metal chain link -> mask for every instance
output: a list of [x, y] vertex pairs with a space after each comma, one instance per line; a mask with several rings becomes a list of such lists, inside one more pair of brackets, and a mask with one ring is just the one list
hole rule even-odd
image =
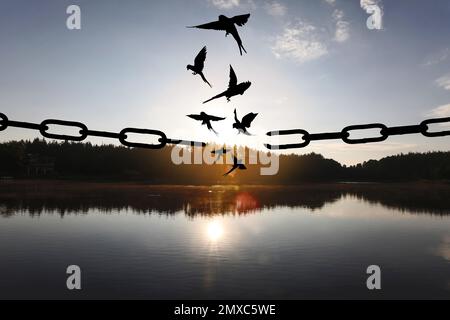
[[[45, 120], [39, 124], [9, 120], [5, 114], [0, 113], [0, 132], [5, 130], [10, 127], [38, 130], [44, 138], [80, 142], [85, 140], [89, 136], [115, 139], [119, 140], [122, 145], [135, 148], [156, 149], [161, 149], [168, 145], [174, 145], [197, 146], [205, 147], [207, 143], [185, 140], [168, 138], [164, 132], [157, 130], [133, 128], [125, 128], [120, 133], [101, 131], [89, 130], [85, 124], [78, 122], [51, 119]], [[430, 132], [430, 125], [439, 124], [450, 123], [450, 117], [425, 120], [420, 125], [413, 125], [390, 127], [380, 123], [348, 126], [339, 132], [321, 133], [312, 134], [302, 129], [272, 131], [267, 133], [268, 136], [278, 136], [301, 135], [302, 139], [301, 143], [278, 145], [264, 144], [270, 150], [283, 150], [301, 148], [306, 148], [312, 141], [333, 140], [341, 140], [348, 144], [360, 144], [380, 142], [387, 140], [391, 136], [413, 134], [421, 134], [428, 138], [450, 136], [450, 130], [446, 130]], [[128, 141], [128, 134], [133, 134], [150, 135], [159, 136], [158, 144], [151, 144], [134, 142]], [[48, 132], [53, 124], [65, 127], [79, 128], [79, 136], [73, 136]], [[380, 129], [380, 135], [375, 137], [369, 137], [357, 139], [351, 139], [351, 132], [356, 131], [372, 130], [373, 129]]]
[[[19, 128], [30, 129], [39, 131], [42, 136], [46, 138], [59, 140], [79, 142], [83, 141], [88, 137], [99, 137], [115, 139], [119, 140], [121, 144], [128, 147], [150, 149], [161, 149], [168, 145], [202, 146], [203, 148], [207, 143], [185, 140], [168, 138], [164, 132], [156, 130], [132, 128], [123, 129], [120, 133], [89, 130], [85, 124], [78, 122], [51, 119], [45, 120], [39, 124], [9, 120], [5, 114], [0, 113], [0, 132], [5, 130], [9, 127], [14, 127]], [[128, 134], [134, 134], [151, 135], [159, 137], [158, 140], [158, 144], [154, 144], [140, 143], [128, 141]], [[68, 128], [77, 128], [79, 135], [75, 136], [69, 135], [52, 133], [49, 131], [51, 126], [56, 125]]]
[[[439, 137], [450, 136], [450, 130], [446, 130], [434, 132], [430, 132], [430, 125], [435, 124], [439, 124], [450, 123], [450, 117], [445, 118], [441, 118], [425, 120], [420, 125], [414, 125], [391, 127], [378, 123], [359, 125], [348, 126], [340, 132], [324, 133], [311, 134], [305, 130], [301, 129], [273, 131], [267, 133], [268, 136], [278, 136], [301, 135], [303, 140], [299, 143], [278, 145], [264, 144], [270, 150], [282, 150], [304, 148], [314, 141], [327, 140], [341, 140], [348, 144], [361, 144], [379, 142], [385, 141], [391, 136], [411, 134], [421, 134], [426, 137]], [[352, 131], [358, 131], [371, 130], [374, 129], [380, 129], [380, 135], [375, 137], [370, 137], [358, 139], [351, 139], [350, 136]]]

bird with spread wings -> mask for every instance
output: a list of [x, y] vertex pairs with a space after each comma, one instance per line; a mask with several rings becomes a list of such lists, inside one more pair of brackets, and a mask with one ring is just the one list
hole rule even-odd
[[224, 15], [220, 15], [217, 21], [212, 22], [200, 25], [189, 27], [187, 28], [194, 28], [211, 30], [224, 31], [226, 32], [225, 36], [231, 34], [237, 43], [238, 44], [241, 56], [242, 56], [243, 52], [247, 53], [244, 47], [236, 26], [236, 25], [240, 27], [244, 26], [249, 20], [250, 14], [241, 15], [235, 16], [231, 18], [227, 17]]
[[238, 118], [236, 108], [234, 111], [235, 120], [235, 124], [234, 122], [233, 127], [239, 131], [239, 135], [241, 133], [248, 135], [252, 135], [246, 129], [250, 128], [252, 123], [257, 116], [259, 114], [255, 113], [250, 113], [243, 117], [241, 122]]
[[207, 52], [207, 46], [203, 47], [201, 51], [199, 52], [194, 61], [194, 65], [187, 65], [187, 70], [191, 70], [193, 73], [193, 75], [200, 75], [200, 76], [205, 83], [206, 83], [211, 87], [212, 87], [204, 75], [203, 71], [205, 64]]
[[198, 115], [194, 114], [188, 115], [187, 116], [192, 119], [199, 121], [202, 121], [202, 125], [206, 125], [208, 129], [218, 135], [218, 134], [213, 128], [211, 124], [211, 121], [221, 121], [226, 119], [227, 118], [223, 118], [209, 115], [204, 112], [202, 112]]
[[228, 88], [228, 89], [221, 93], [202, 103], [204, 103], [204, 104], [216, 99], [223, 97], [226, 97], [228, 102], [230, 101], [231, 97], [238, 95], [242, 95], [250, 88], [251, 84], [249, 81], [240, 83], [238, 85], [238, 80], [235, 72], [232, 66], [230, 65], [229, 83]]

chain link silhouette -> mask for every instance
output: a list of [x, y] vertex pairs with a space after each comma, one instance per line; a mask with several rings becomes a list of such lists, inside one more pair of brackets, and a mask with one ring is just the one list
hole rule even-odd
[[[380, 123], [357, 125], [348, 126], [339, 132], [321, 133], [312, 134], [302, 129], [272, 131], [267, 133], [268, 136], [277, 136], [302, 135], [302, 140], [300, 143], [277, 145], [266, 144], [265, 146], [271, 150], [282, 150], [304, 148], [314, 141], [333, 140], [341, 140], [348, 144], [360, 144], [380, 142], [387, 140], [387, 138], [391, 136], [413, 134], [421, 134], [428, 138], [450, 136], [450, 130], [444, 130], [432, 132], [430, 130], [430, 125], [439, 124], [450, 123], [450, 117], [446, 118], [439, 118], [426, 120], [418, 125], [413, 125], [390, 127]], [[353, 131], [373, 130], [371, 129], [380, 129], [380, 135], [375, 137], [371, 137], [356, 139], [350, 138], [352, 130]]]
[[[78, 142], [84, 141], [88, 137], [99, 137], [115, 139], [119, 140], [122, 145], [129, 147], [151, 149], [161, 149], [170, 144], [175, 145], [198, 146], [206, 146], [206, 144], [202, 142], [191, 141], [178, 139], [178, 140], [168, 138], [164, 132], [156, 130], [133, 128], [125, 128], [120, 133], [103, 131], [90, 130], [85, 124], [78, 122], [51, 119], [45, 120], [39, 124], [9, 120], [5, 114], [0, 113], [0, 131], [6, 130], [9, 127], [37, 130], [44, 138]], [[141, 143], [128, 141], [128, 137], [127, 134], [138, 134], [158, 137], [158, 144], [153, 144]], [[75, 128], [79, 129], [77, 136], [53, 133], [49, 132], [50, 128], [53, 125], [62, 126], [68, 128]]]
[[[164, 132], [158, 130], [133, 128], [125, 128], [119, 133], [112, 132], [91, 130], [83, 123], [70, 121], [50, 119], [42, 121], [40, 124], [9, 120], [5, 114], [0, 113], [0, 131], [4, 131], [9, 127], [37, 130], [44, 138], [78, 142], [84, 141], [88, 137], [99, 137], [115, 139], [119, 140], [122, 145], [135, 148], [156, 149], [162, 149], [167, 145], [206, 146], [206, 143], [187, 140], [175, 139], [168, 138]], [[412, 125], [389, 127], [380, 123], [357, 125], [348, 126], [339, 132], [321, 133], [312, 134], [302, 129], [272, 131], [267, 133], [268, 136], [278, 136], [301, 135], [303, 140], [299, 143], [279, 145], [264, 144], [270, 150], [282, 150], [304, 148], [314, 141], [333, 140], [341, 140], [348, 144], [362, 144], [380, 142], [387, 140], [391, 136], [413, 134], [421, 134], [428, 138], [450, 136], [450, 130], [445, 130], [430, 132], [430, 125], [439, 124], [450, 123], [450, 117], [446, 118], [438, 118], [426, 120], [417, 125]], [[154, 135], [158, 137], [158, 144], [141, 143], [128, 141], [128, 134]], [[79, 129], [79, 135], [75, 136], [62, 134], [58, 134], [49, 132], [51, 125], [55, 125]], [[380, 135], [375, 137], [371, 137], [356, 139], [350, 137], [352, 131], [372, 130], [373, 129], [380, 129]]]

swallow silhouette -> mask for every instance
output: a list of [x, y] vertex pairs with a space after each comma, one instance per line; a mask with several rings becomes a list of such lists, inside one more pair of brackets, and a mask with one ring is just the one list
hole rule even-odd
[[238, 169], [241, 170], [247, 170], [247, 168], [243, 163], [242, 165], [242, 161], [240, 161], [235, 157], [233, 155], [233, 164], [232, 168], [228, 172], [224, 174], [224, 176], [228, 176], [229, 175], [234, 171]]
[[243, 82], [238, 84], [237, 76], [236, 75], [232, 66], [230, 64], [230, 73], [229, 77], [230, 77], [228, 88], [227, 90], [219, 94], [204, 102], [202, 103], [205, 104], [211, 101], [222, 97], [226, 97], [228, 102], [229, 102], [231, 97], [238, 95], [242, 95], [246, 92], [245, 91], [249, 89], [251, 85], [251, 82]]
[[187, 70], [191, 70], [193, 73], [193, 75], [200, 75], [203, 81], [209, 85], [211, 87], [212, 87], [204, 75], [203, 72], [205, 62], [207, 53], [207, 48], [205, 47], [207, 46], [203, 47], [201, 51], [199, 52], [194, 61], [194, 65], [187, 65]]
[[239, 135], [241, 133], [248, 135], [252, 135], [247, 131], [247, 128], [250, 128], [252, 123], [258, 114], [252, 113], [247, 114], [247, 115], [242, 118], [242, 122], [241, 120], [240, 122], [237, 116], [237, 112], [235, 108], [234, 113], [235, 119], [235, 123], [233, 124], [233, 128], [237, 129], [239, 131]]
[[233, 36], [239, 47], [240, 53], [242, 57], [243, 51], [247, 53], [244, 47], [241, 39], [237, 30], [236, 25], [241, 27], [245, 25], [248, 21], [250, 14], [246, 14], [244, 15], [240, 15], [229, 18], [224, 15], [220, 15], [217, 21], [212, 22], [196, 26], [192, 26], [187, 28], [194, 28], [211, 30], [224, 31], [226, 32], [225, 36], [227, 37], [230, 33]]
[[218, 134], [213, 128], [211, 124], [211, 121], [221, 121], [226, 119], [227, 118], [223, 118], [209, 115], [204, 112], [202, 112], [198, 115], [193, 115], [195, 114], [190, 115], [186, 115], [189, 117], [193, 119], [198, 121], [202, 121], [202, 125], [206, 125], [209, 130], [213, 132], [217, 135]]
[[229, 149], [228, 149], [224, 147], [224, 148], [217, 150], [212, 151], [211, 154], [213, 155], [217, 155], [217, 160], [216, 158], [215, 163], [223, 156], [227, 154], [233, 150]]

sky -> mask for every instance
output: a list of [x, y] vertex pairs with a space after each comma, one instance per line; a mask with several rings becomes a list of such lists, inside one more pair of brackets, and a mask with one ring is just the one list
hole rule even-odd
[[[380, 122], [390, 126], [416, 124], [427, 118], [450, 116], [450, 1], [390, 0], [179, 0], [157, 1], [131, 0], [42, 0], [38, 1], [0, 0], [0, 111], [11, 119], [38, 123], [47, 118], [80, 121], [95, 130], [119, 131], [126, 127], [160, 129], [170, 137], [249, 146], [262, 149], [264, 142], [278, 142], [264, 135], [268, 131], [287, 129], [305, 129], [312, 133], [339, 131], [348, 125]], [[306, 148], [291, 151], [299, 154], [316, 152], [348, 165], [400, 153], [450, 150], [450, 138], [431, 139], [416, 135], [393, 137], [382, 143], [350, 146], [339, 141], [315, 142]], [[225, 38], [224, 32], [192, 29], [185, 27], [213, 21], [221, 14], [230, 16], [251, 13], [250, 21], [238, 30], [249, 54], [240, 56], [237, 46], [231, 37]], [[230, 63], [236, 72], [239, 81], [252, 81], [252, 87], [242, 96], [235, 97], [228, 103], [223, 99], [203, 105], [203, 101], [223, 91], [228, 85]], [[205, 44], [209, 50], [204, 73], [214, 88], [209, 87], [185, 68]], [[250, 131], [254, 136], [241, 136], [232, 128], [234, 107], [240, 117], [251, 112], [259, 113]], [[202, 112], [228, 118], [215, 125], [219, 137], [185, 115]], [[375, 3], [383, 12], [381, 30], [368, 29], [366, 22], [369, 16], [364, 7]], [[0, 133], [0, 141], [36, 138], [40, 134], [29, 130], [9, 128]], [[67, 7], [74, 4], [81, 8], [81, 30], [69, 30], [66, 25]], [[92, 143], [118, 143], [113, 140], [93, 138]], [[279, 142], [293, 142], [297, 136]]]

